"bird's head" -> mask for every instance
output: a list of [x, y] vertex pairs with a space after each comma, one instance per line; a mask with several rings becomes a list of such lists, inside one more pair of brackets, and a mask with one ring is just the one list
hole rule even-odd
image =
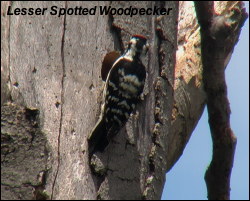
[[148, 50], [149, 45], [148, 45], [146, 37], [145, 37], [141, 35], [133, 35], [128, 45], [128, 46], [127, 50], [125, 54], [130, 57], [134, 59], [142, 59], [140, 58], [145, 57]]

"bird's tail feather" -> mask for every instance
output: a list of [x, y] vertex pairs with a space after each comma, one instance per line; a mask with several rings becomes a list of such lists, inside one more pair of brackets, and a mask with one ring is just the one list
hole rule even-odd
[[107, 137], [107, 133], [105, 124], [105, 120], [106, 119], [102, 118], [96, 123], [96, 125], [92, 131], [88, 138], [89, 153], [90, 157], [94, 152], [99, 151], [103, 151], [107, 145], [108, 143]]

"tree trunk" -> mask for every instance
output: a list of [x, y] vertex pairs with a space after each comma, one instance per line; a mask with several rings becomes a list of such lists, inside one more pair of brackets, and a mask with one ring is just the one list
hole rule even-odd
[[[181, 155], [203, 111], [206, 101], [206, 92], [203, 88], [203, 66], [200, 34], [193, 3], [189, 2], [124, 2], [72, 2], [1, 2], [2, 25], [1, 30], [2, 55], [1, 66], [1, 99], [2, 119], [1, 124], [2, 174], [2, 199], [139, 199], [160, 199], [165, 181], [165, 173], [171, 168]], [[107, 53], [115, 50], [123, 52], [132, 34], [146, 35], [150, 45], [147, 60], [147, 76], [144, 91], [144, 98], [125, 126], [114, 139], [103, 153], [96, 153], [89, 162], [87, 139], [100, 114], [100, 107], [103, 84], [101, 77], [101, 68], [103, 59]], [[133, 15], [100, 15], [99, 10], [100, 6], [110, 6], [117, 9], [130, 7], [137, 8], [171, 8], [169, 15]], [[93, 8], [97, 9], [95, 15], [64, 15], [60, 17], [51, 15], [49, 11], [52, 6], [60, 8]], [[13, 13], [15, 8], [48, 8], [44, 15], [7, 15], [8, 7]], [[220, 13], [228, 10], [231, 4], [224, 3]]]

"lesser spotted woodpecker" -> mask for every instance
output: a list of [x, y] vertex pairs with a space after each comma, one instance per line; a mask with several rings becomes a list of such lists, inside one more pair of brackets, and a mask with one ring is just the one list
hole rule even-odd
[[148, 49], [147, 39], [143, 36], [139, 35], [133, 35], [124, 54], [117, 59], [112, 66], [107, 76], [104, 89], [103, 97], [104, 101], [99, 121], [97, 122], [88, 139], [89, 149], [89, 155], [97, 151], [104, 151], [108, 144], [111, 138], [118, 133], [125, 124], [134, 110], [139, 100], [140, 95], [143, 91], [145, 81], [146, 73], [145, 67], [142, 62], [142, 57], [145, 57]]

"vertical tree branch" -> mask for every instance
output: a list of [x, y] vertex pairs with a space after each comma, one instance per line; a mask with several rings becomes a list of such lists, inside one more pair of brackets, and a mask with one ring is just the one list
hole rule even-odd
[[227, 87], [225, 79], [225, 69], [228, 59], [231, 55], [235, 44], [238, 40], [239, 33], [243, 23], [247, 17], [244, 9], [242, 3], [238, 3], [238, 5], [233, 8], [228, 9], [228, 12], [223, 15], [218, 15], [214, 12], [213, 3], [209, 2], [197, 2], [195, 3], [197, 15], [201, 30], [201, 44], [203, 68], [203, 78], [205, 91], [207, 95], [207, 104], [211, 134], [213, 142], [213, 156], [209, 167], [206, 172], [205, 176], [208, 192], [208, 199], [213, 200], [225, 200], [230, 199], [230, 177], [233, 164], [235, 149], [237, 140], [230, 127], [230, 108], [227, 96]]

